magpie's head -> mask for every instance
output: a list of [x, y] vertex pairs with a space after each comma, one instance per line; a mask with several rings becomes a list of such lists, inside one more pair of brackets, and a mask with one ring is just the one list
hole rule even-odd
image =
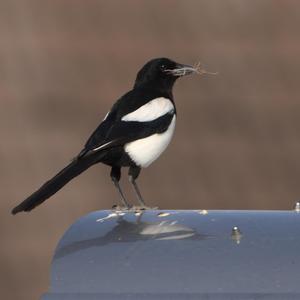
[[171, 90], [176, 80], [180, 77], [191, 74], [197, 72], [197, 69], [192, 67], [192, 66], [180, 64], [173, 61], [167, 58], [157, 58], [153, 59], [146, 63], [138, 73], [135, 83], [135, 87], [142, 85], [148, 85], [160, 89], [164, 89]]

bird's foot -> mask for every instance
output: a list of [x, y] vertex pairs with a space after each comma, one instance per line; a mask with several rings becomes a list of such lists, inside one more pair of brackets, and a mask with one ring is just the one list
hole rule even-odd
[[123, 211], [132, 212], [142, 212], [148, 210], [155, 210], [159, 209], [158, 207], [154, 207], [142, 206], [133, 206], [131, 205], [127, 207], [128, 206], [124, 206], [114, 205], [112, 206], [112, 210], [113, 210], [117, 212], [125, 212]]
[[133, 207], [132, 205], [124, 206], [116, 205], [116, 204], [112, 206], [112, 210], [117, 211], [131, 211]]

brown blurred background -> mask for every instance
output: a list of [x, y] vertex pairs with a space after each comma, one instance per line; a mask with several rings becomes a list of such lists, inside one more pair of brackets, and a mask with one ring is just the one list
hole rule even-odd
[[[299, 99], [300, 51], [300, 1], [229, 1], [188, 1], [132, 1], [2, 0], [0, 4], [0, 122], [1, 143], [0, 154], [1, 209], [0, 288], [2, 299], [36, 299], [48, 289], [49, 269], [52, 255], [58, 240], [71, 223], [81, 216], [91, 211], [107, 208], [118, 202], [118, 197], [108, 175], [110, 170], [104, 165], [96, 166], [72, 182], [45, 204], [29, 214], [10, 216], [10, 209], [66, 164], [81, 148], [87, 138], [118, 97], [131, 88], [137, 71], [146, 61], [153, 57], [166, 56], [183, 63], [192, 64], [200, 60], [209, 71], [219, 71], [219, 76], [196, 76], [182, 79], [176, 85], [174, 92], [178, 110], [178, 119], [175, 137], [167, 151], [159, 160], [142, 173], [139, 182], [148, 204], [162, 208], [191, 209], [291, 209], [300, 197], [300, 103]], [[125, 176], [123, 182], [127, 195], [133, 196]]]

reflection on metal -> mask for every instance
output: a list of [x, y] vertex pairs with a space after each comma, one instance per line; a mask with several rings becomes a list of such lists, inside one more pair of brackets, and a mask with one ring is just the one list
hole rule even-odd
[[232, 229], [231, 234], [231, 238], [238, 244], [240, 244], [241, 239], [243, 235], [242, 234], [240, 230], [237, 226], [234, 226]]
[[210, 211], [199, 210], [195, 211], [125, 210], [96, 211], [83, 217], [73, 224], [60, 241], [54, 255], [51, 270], [51, 287], [49, 293], [43, 296], [42, 300], [115, 299], [141, 300], [146, 299], [182, 299], [245, 299], [300, 299], [299, 271], [300, 267], [300, 217], [293, 211]]
[[[134, 221], [128, 221], [123, 218], [126, 212], [118, 213], [113, 212], [108, 214], [107, 216], [96, 220], [96, 222], [102, 222], [117, 217], [115, 226], [103, 236], [95, 237], [90, 239], [75, 241], [57, 250], [54, 256], [55, 260], [78, 251], [92, 247], [99, 247], [104, 246], [110, 243], [123, 243], [153, 240], [168, 240], [191, 239], [203, 239], [208, 237], [197, 232], [191, 228], [188, 227], [175, 221], [144, 222], [142, 220], [142, 216], [145, 212], [141, 212]], [[169, 216], [171, 213], [163, 213], [160, 215]], [[130, 211], [127, 214], [132, 214]]]
[[295, 206], [295, 210], [298, 214], [300, 211], [300, 202], [296, 202]]

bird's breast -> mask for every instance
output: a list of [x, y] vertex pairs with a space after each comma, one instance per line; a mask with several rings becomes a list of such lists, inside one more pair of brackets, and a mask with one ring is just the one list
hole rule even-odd
[[126, 152], [129, 156], [138, 166], [142, 167], [146, 167], [150, 165], [154, 161], [158, 158], [167, 147], [170, 142], [174, 132], [175, 128], [176, 119], [176, 115], [174, 114], [169, 126], [163, 133], [156, 133], [150, 136], [125, 144], [124, 148]]

